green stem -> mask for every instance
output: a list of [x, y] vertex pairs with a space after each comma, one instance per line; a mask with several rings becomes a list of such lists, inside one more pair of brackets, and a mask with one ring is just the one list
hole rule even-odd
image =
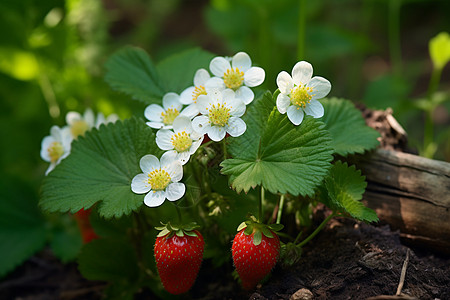
[[437, 89], [438, 88], [442, 72], [442, 69], [434, 69], [431, 76], [427, 93], [427, 98], [429, 106], [425, 113], [424, 139], [423, 151], [423, 155], [429, 158], [432, 158], [434, 153], [429, 148], [433, 142], [434, 138], [434, 126], [432, 118], [433, 113], [435, 106], [433, 103], [433, 96]]
[[[301, 247], [302, 247], [317, 235], [325, 226], [335, 215], [337, 214], [334, 212], [328, 216], [309, 236], [296, 246]], [[294, 242], [295, 245], [297, 243], [299, 238], [302, 235], [300, 234], [299, 234]]]
[[396, 76], [400, 76], [402, 67], [401, 64], [401, 56], [400, 33], [400, 16], [401, 0], [389, 0], [389, 22], [388, 26], [389, 34], [389, 47], [391, 62], [393, 66], [393, 71]]
[[175, 207], [177, 212], [178, 217], [178, 221], [181, 226], [182, 223], [182, 216], [181, 211], [177, 204], [174, 204]]
[[263, 204], [265, 197], [265, 191], [263, 186], [261, 184], [261, 195], [259, 201], [258, 219], [259, 222], [262, 222], [263, 214]]
[[278, 211], [277, 215], [276, 224], [280, 224], [282, 214], [284, 205], [285, 196], [283, 193], [280, 198]]
[[304, 60], [305, 58], [305, 39], [306, 17], [306, 1], [304, 0], [299, 0], [299, 10], [298, 27], [297, 48], [297, 56], [298, 60]]
[[227, 159], [227, 148], [226, 141], [225, 137], [222, 141], [223, 150], [223, 154], [224, 160]]

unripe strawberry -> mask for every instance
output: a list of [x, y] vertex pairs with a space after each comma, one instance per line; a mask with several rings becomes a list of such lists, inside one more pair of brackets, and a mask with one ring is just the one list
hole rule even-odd
[[239, 231], [236, 235], [233, 241], [232, 250], [233, 261], [237, 272], [242, 282], [243, 289], [249, 290], [253, 288], [263, 279], [268, 275], [276, 264], [280, 253], [280, 241], [275, 232], [265, 225], [252, 222], [242, 229], [242, 223]]
[[154, 247], [154, 253], [158, 272], [164, 287], [168, 292], [175, 295], [185, 293], [191, 288], [194, 283], [201, 265], [204, 247], [204, 241], [202, 235], [196, 230], [184, 230], [172, 227], [168, 224], [170, 230], [164, 229], [157, 238]]

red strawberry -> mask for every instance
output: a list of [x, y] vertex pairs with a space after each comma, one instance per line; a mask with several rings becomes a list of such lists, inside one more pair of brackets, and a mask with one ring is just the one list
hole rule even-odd
[[183, 229], [177, 228], [168, 224], [164, 227], [156, 228], [163, 231], [157, 237], [154, 248], [154, 253], [158, 272], [164, 287], [168, 292], [175, 295], [185, 293], [191, 288], [194, 283], [201, 265], [204, 247], [204, 241], [202, 235], [190, 225]]
[[265, 277], [269, 274], [275, 265], [278, 259], [280, 251], [280, 241], [274, 230], [280, 230], [279, 226], [268, 226], [250, 221], [239, 225], [238, 232], [233, 240], [232, 251], [233, 261], [237, 272], [241, 280], [244, 289], [249, 290], [253, 288]]
[[82, 209], [75, 213], [74, 216], [75, 220], [76, 220], [81, 233], [83, 242], [84, 244], [89, 243], [91, 240], [99, 238], [98, 237], [91, 225], [89, 218], [89, 217], [91, 213], [91, 209]]

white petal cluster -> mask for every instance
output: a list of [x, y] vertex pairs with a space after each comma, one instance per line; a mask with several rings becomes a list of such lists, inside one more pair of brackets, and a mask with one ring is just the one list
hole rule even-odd
[[280, 72], [277, 77], [277, 85], [280, 92], [277, 98], [276, 103], [278, 111], [282, 114], [287, 113], [288, 118], [294, 125], [298, 125], [302, 122], [305, 113], [316, 118], [322, 117], [324, 113], [324, 109], [322, 105], [318, 100], [327, 96], [331, 89], [331, 84], [327, 79], [318, 76], [312, 77], [313, 71], [312, 65], [305, 61], [299, 61], [293, 68], [292, 73], [292, 77], [285, 71]]
[[75, 111], [71, 111], [66, 114], [66, 122], [68, 125], [73, 138], [75, 139], [79, 136], [84, 136], [85, 132], [93, 128], [99, 128], [101, 124], [106, 124], [111, 122], [115, 122], [120, 118], [115, 114], [111, 114], [106, 119], [102, 112], [99, 112], [96, 119], [94, 112], [88, 107], [83, 115]]
[[235, 93], [229, 89], [221, 91], [217, 90], [207, 95], [203, 95], [199, 96], [197, 103], [199, 110], [202, 115], [195, 117], [192, 122], [194, 130], [203, 134], [207, 134], [212, 141], [219, 141], [223, 139], [227, 133], [234, 137], [242, 135], [246, 129], [246, 124], [240, 117], [245, 113], [246, 107], [244, 103], [241, 99], [235, 97]]
[[182, 179], [183, 173], [183, 169], [174, 152], [167, 152], [162, 155], [160, 161], [155, 155], [146, 155], [141, 158], [140, 163], [140, 167], [143, 173], [137, 175], [132, 179], [131, 188], [134, 193], [141, 194], [147, 194], [144, 198], [144, 203], [150, 207], [157, 207], [164, 203], [165, 199], [171, 201], [175, 201], [181, 198], [185, 192], [185, 184], [178, 182]]
[[239, 52], [231, 58], [231, 61], [224, 57], [215, 57], [210, 63], [210, 70], [215, 77], [211, 78], [210, 86], [214, 86], [220, 89], [224, 89], [226, 88], [234, 90], [237, 98], [240, 98], [246, 106], [254, 100], [254, 94], [250, 87], [255, 87], [261, 85], [265, 78], [265, 70], [259, 67], [252, 67], [251, 59], [247, 53], [243, 52]]
[[68, 156], [70, 153], [72, 138], [69, 127], [61, 128], [57, 126], [52, 126], [49, 136], [44, 137], [41, 144], [41, 150], [40, 154], [42, 159], [50, 164], [45, 174], [47, 174], [54, 169], [57, 164], [59, 164], [61, 160]]
[[146, 124], [152, 128], [159, 129], [172, 129], [174, 120], [180, 115], [187, 116], [191, 118], [197, 113], [187, 110], [182, 111], [183, 106], [180, 101], [180, 97], [177, 93], [170, 92], [163, 96], [162, 106], [156, 104], [152, 104], [147, 107], [144, 112], [144, 116], [149, 120]]
[[156, 135], [156, 143], [160, 149], [168, 151], [173, 151], [176, 155], [177, 159], [183, 165], [188, 162], [191, 155], [194, 154], [201, 144], [204, 138], [203, 135], [198, 133], [193, 130], [191, 121], [188, 117], [184, 116], [179, 116], [174, 120], [173, 125], [173, 130], [163, 129], [159, 130]]

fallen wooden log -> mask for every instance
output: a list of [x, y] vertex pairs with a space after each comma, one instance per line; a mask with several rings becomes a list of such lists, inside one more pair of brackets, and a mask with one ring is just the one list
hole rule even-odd
[[432, 248], [440, 252], [450, 254], [450, 163], [429, 159], [415, 155], [390, 150], [378, 149], [371, 154], [357, 158], [355, 162], [367, 179], [368, 183], [363, 199], [366, 205], [375, 210], [381, 221], [389, 223], [394, 230], [399, 230], [401, 236], [411, 242]]

